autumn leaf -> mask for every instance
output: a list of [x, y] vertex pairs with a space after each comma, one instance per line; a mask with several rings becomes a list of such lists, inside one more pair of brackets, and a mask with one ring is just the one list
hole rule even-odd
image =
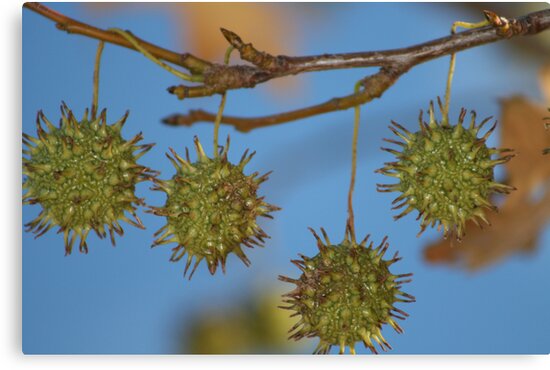
[[[501, 100], [501, 147], [515, 149], [516, 156], [505, 165], [507, 175], [506, 182], [518, 189], [506, 196], [500, 205], [498, 213], [491, 212], [488, 216], [491, 226], [481, 229], [472, 223], [467, 225], [466, 235], [461, 243], [455, 241], [443, 240], [427, 246], [424, 251], [425, 258], [429, 263], [450, 264], [473, 270], [479, 269], [498, 262], [514, 254], [532, 251], [537, 247], [538, 238], [550, 218], [550, 157], [542, 154], [543, 149], [550, 146], [550, 132], [544, 131], [543, 118], [548, 115], [547, 107], [519, 96]], [[550, 68], [546, 67], [541, 74], [541, 82], [543, 93], [547, 98], [550, 90]]]

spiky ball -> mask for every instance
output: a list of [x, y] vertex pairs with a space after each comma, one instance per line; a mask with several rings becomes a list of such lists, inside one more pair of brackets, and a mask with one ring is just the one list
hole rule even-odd
[[249, 247], [262, 246], [265, 238], [269, 238], [256, 221], [258, 216], [273, 218], [269, 213], [280, 209], [265, 202], [263, 197], [259, 197], [257, 193], [260, 184], [268, 179], [269, 173], [259, 176], [257, 172], [250, 175], [243, 174], [244, 167], [251, 159], [255, 153], [250, 154], [246, 151], [237, 165], [230, 163], [227, 157], [229, 146], [229, 139], [222, 151], [212, 158], [206, 155], [197, 137], [194, 142], [198, 158], [197, 162], [191, 162], [187, 151], [187, 160], [183, 159], [173, 149], [167, 156], [176, 169], [176, 173], [171, 180], [155, 180], [156, 186], [153, 190], [159, 190], [168, 194], [164, 207], [151, 207], [151, 213], [166, 217], [167, 223], [155, 235], [153, 246], [171, 243], [176, 243], [170, 261], [178, 261], [187, 253], [187, 260], [184, 272], [185, 277], [194, 257], [195, 263], [190, 278], [199, 264], [204, 258], [212, 275], [220, 263], [224, 272], [227, 256], [232, 252], [248, 266], [250, 262], [242, 250], [241, 245]]
[[320, 341], [314, 353], [327, 354], [333, 345], [339, 346], [341, 355], [348, 345], [351, 353], [355, 354], [355, 342], [361, 342], [374, 353], [378, 353], [373, 342], [377, 343], [384, 352], [391, 347], [381, 334], [382, 324], [389, 324], [399, 333], [404, 332], [395, 319], [404, 319], [408, 314], [393, 306], [398, 302], [414, 302], [415, 298], [401, 290], [402, 284], [409, 282], [411, 274], [393, 275], [389, 270], [389, 266], [401, 259], [397, 253], [389, 260], [382, 259], [389, 246], [385, 237], [375, 249], [372, 242], [367, 246], [369, 235], [360, 243], [355, 242], [355, 237], [348, 233], [344, 241], [336, 245], [332, 244], [328, 238], [325, 230], [321, 228], [325, 242], [310, 228], [317, 241], [319, 253], [312, 258], [300, 255], [301, 259], [291, 261], [303, 272], [297, 280], [280, 275], [279, 280], [295, 284], [297, 288], [285, 295], [288, 306], [280, 307], [296, 312], [290, 316], [300, 315], [302, 319], [290, 330], [292, 339], [298, 340], [305, 337], [318, 337]]
[[[438, 225], [438, 230], [443, 227], [445, 237], [454, 233], [459, 241], [464, 234], [466, 221], [472, 221], [479, 225], [478, 219], [489, 224], [484, 212], [486, 208], [496, 210], [489, 200], [491, 193], [508, 193], [515, 188], [495, 181], [493, 172], [495, 166], [507, 162], [513, 155], [510, 149], [487, 148], [486, 141], [495, 128], [496, 122], [481, 138], [476, 137], [480, 130], [492, 117], [487, 118], [476, 126], [476, 113], [471, 111], [471, 121], [468, 128], [462, 125], [467, 111], [462, 108], [457, 125], [451, 126], [444, 119], [440, 124], [435, 117], [433, 103], [429, 107], [429, 123], [423, 122], [422, 111], [419, 120], [420, 130], [412, 133], [394, 121], [390, 128], [401, 141], [383, 139], [386, 141], [400, 146], [402, 150], [382, 148], [396, 156], [397, 161], [388, 163], [377, 172], [396, 178], [399, 182], [395, 184], [378, 184], [378, 192], [401, 192], [393, 202], [393, 209], [405, 208], [402, 212], [393, 218], [398, 219], [417, 209], [421, 228], [419, 235], [429, 226]], [[503, 153], [509, 154], [495, 159], [491, 156]]]
[[[40, 204], [43, 210], [36, 219], [26, 224], [27, 230], [36, 233], [38, 238], [56, 225], [64, 235], [65, 249], [66, 255], [70, 254], [77, 236], [80, 238], [79, 251], [86, 253], [88, 249], [86, 241], [88, 233], [93, 230], [101, 238], [106, 237], [106, 228], [109, 232], [112, 244], [115, 245], [114, 232], [122, 236], [123, 230], [118, 221], [124, 221], [143, 229], [143, 225], [135, 213], [137, 205], [144, 205], [143, 200], [134, 195], [136, 184], [149, 178], [155, 174], [144, 166], [137, 164], [137, 160], [151, 148], [153, 144], [135, 145], [143, 138], [141, 133], [127, 141], [122, 138], [121, 130], [128, 116], [128, 112], [117, 122], [112, 125], [106, 124], [106, 110], [102, 111], [98, 119], [89, 120], [87, 111], [80, 121], [75, 118], [71, 110], [63, 103], [61, 110], [62, 116], [58, 127], [54, 126], [40, 110], [37, 116], [37, 139], [23, 133], [23, 142], [28, 147], [23, 150], [23, 173], [25, 177], [22, 188], [27, 191], [23, 197], [23, 204]], [[43, 129], [41, 120], [46, 125], [48, 132]], [[131, 214], [136, 220], [129, 219], [126, 213]]]

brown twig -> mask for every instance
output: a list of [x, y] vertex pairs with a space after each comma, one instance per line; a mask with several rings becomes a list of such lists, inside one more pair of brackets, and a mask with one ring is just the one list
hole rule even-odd
[[[275, 125], [333, 111], [346, 109], [367, 103], [372, 100], [381, 96], [383, 92], [389, 88], [401, 75], [407, 71], [410, 66], [406, 65], [395, 65], [397, 66], [383, 68], [377, 73], [364, 79], [363, 82], [364, 89], [358, 93], [339, 98], [334, 98], [328, 101], [314, 106], [283, 113], [261, 117], [248, 118], [229, 116], [224, 116], [221, 123], [232, 125], [238, 130], [243, 132], [247, 132], [257, 128]], [[164, 123], [175, 126], [189, 126], [197, 122], [210, 122], [215, 120], [216, 115], [202, 110], [192, 110], [186, 115], [176, 114], [163, 120]]]
[[[181, 99], [222, 94], [228, 90], [253, 87], [269, 80], [299, 73], [351, 68], [381, 67], [379, 72], [365, 79], [365, 89], [358, 93], [330, 100], [310, 107], [263, 117], [240, 117], [224, 116], [222, 122], [233, 126], [242, 131], [249, 131], [255, 128], [269, 126], [338, 110], [347, 109], [379, 97], [404, 73], [414, 66], [434, 59], [478, 46], [522, 35], [534, 35], [550, 28], [550, 8], [510, 20], [485, 10], [485, 16], [492, 26], [470, 30], [406, 48], [390, 50], [294, 57], [281, 55], [275, 56], [258, 50], [252, 44], [244, 43], [238, 35], [226, 29], [221, 30], [227, 40], [240, 54], [241, 58], [253, 64], [227, 66], [202, 60], [188, 53], [180, 54], [157, 46], [142, 40], [138, 40], [145, 49], [158, 58], [184, 67], [193, 73], [203, 77], [203, 84], [198, 86], [189, 86], [181, 85], [171, 87], [167, 90]], [[65, 16], [37, 3], [25, 3], [26, 7], [56, 22], [59, 29], [79, 34], [134, 49], [132, 45], [118, 34], [93, 27]], [[185, 115], [173, 115], [162, 121], [170, 125], [190, 125], [199, 121], [213, 122], [216, 115], [202, 110], [193, 110]]]
[[[381, 95], [404, 73], [415, 66], [433, 59], [478, 46], [517, 36], [537, 34], [550, 28], [550, 10], [543, 10], [510, 20], [489, 11], [484, 12], [486, 18], [492, 25], [463, 32], [406, 48], [382, 51], [340, 54], [328, 54], [316, 56], [301, 57], [273, 56], [257, 50], [250, 44], [245, 44], [239, 36], [228, 30], [222, 30], [228, 42], [240, 52], [241, 58], [254, 64], [268, 75], [261, 76], [264, 81], [274, 78], [298, 73], [336, 69], [378, 66], [382, 67], [379, 72], [365, 79], [365, 89], [360, 93], [332, 99], [324, 103], [309, 107], [268, 116], [250, 118], [225, 116], [222, 123], [232, 125], [238, 130], [246, 132], [256, 128], [269, 126], [339, 110], [351, 108], [358, 104], [363, 104]], [[184, 115], [176, 114], [166, 118], [162, 121], [169, 125], [189, 125], [201, 121], [212, 122], [213, 114], [200, 110], [193, 110]], [[198, 95], [197, 89], [194, 96]]]
[[[26, 2], [23, 6], [55, 22], [58, 29], [71, 34], [79, 34], [131, 49], [136, 50], [128, 41], [118, 34], [113, 32], [103, 30], [73, 19], [47, 7], [39, 3], [33, 2]], [[205, 68], [211, 66], [211, 63], [196, 57], [188, 53], [177, 53], [142, 40], [138, 39], [143, 47], [153, 55], [158, 58], [183, 67], [195, 74], [202, 74]]]
[[535, 34], [550, 28], [550, 10], [543, 10], [512, 20], [508, 20], [489, 11], [485, 11], [485, 17], [493, 25], [456, 34], [409, 47], [391, 50], [295, 57], [280, 55], [276, 56], [257, 50], [251, 43], [244, 43], [238, 35], [226, 29], [221, 30], [229, 43], [239, 51], [241, 58], [255, 65], [254, 67], [240, 65], [227, 67], [215, 65], [205, 71], [205, 85], [190, 87], [179, 85], [169, 89], [181, 99], [191, 97], [207, 96], [231, 89], [242, 88], [249, 88], [272, 79], [300, 73], [352, 68], [377, 67], [392, 66], [396, 64], [409, 64], [416, 65], [440, 57], [478, 46], [519, 35]]

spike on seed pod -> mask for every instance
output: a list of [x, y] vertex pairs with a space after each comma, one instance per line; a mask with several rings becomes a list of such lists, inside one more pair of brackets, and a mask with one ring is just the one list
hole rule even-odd
[[156, 233], [153, 246], [172, 243], [177, 243], [170, 261], [177, 261], [187, 254], [184, 276], [186, 276], [194, 257], [195, 263], [188, 278], [190, 279], [201, 261], [205, 260], [210, 273], [214, 274], [220, 264], [224, 273], [228, 255], [233, 253], [246, 265], [251, 264], [241, 247], [263, 246], [264, 239], [268, 237], [257, 223], [257, 216], [272, 217], [269, 213], [281, 209], [264, 201], [264, 197], [258, 197], [257, 192], [261, 183], [267, 180], [267, 174], [259, 177], [257, 173], [247, 176], [242, 171], [253, 156], [246, 151], [238, 164], [234, 165], [228, 161], [229, 137], [225, 146], [221, 148], [219, 155], [211, 158], [206, 155], [199, 140], [195, 136], [194, 143], [198, 158], [197, 162], [191, 163], [186, 149], [186, 159], [181, 158], [172, 148], [168, 157], [176, 169], [176, 174], [169, 180], [154, 179], [157, 186], [153, 189], [167, 193], [167, 199], [164, 207], [151, 207], [150, 213], [166, 217], [168, 223]]
[[[157, 174], [148, 168], [137, 164], [137, 159], [152, 148], [153, 144], [135, 145], [142, 137], [138, 135], [129, 141], [122, 138], [119, 130], [128, 116], [128, 112], [117, 122], [112, 125], [106, 125], [106, 110], [97, 119], [89, 120], [87, 111], [79, 122], [66, 104], [62, 103], [61, 110], [62, 114], [59, 127], [54, 126], [45, 116], [42, 111], [38, 111], [36, 123], [38, 139], [23, 133], [23, 142], [25, 146], [23, 162], [23, 189], [27, 191], [23, 196], [23, 204], [41, 204], [42, 211], [37, 218], [26, 224], [27, 231], [33, 232], [39, 237], [55, 226], [59, 226], [59, 233], [63, 233], [66, 255], [71, 253], [77, 237], [80, 238], [79, 251], [87, 254], [88, 248], [86, 241], [89, 231], [95, 231], [100, 238], [106, 237], [105, 227], [109, 232], [111, 243], [115, 244], [114, 234], [122, 235], [123, 231], [118, 221], [122, 220], [143, 229], [143, 225], [135, 212], [138, 205], [144, 205], [143, 201], [134, 195], [136, 183], [153, 178]], [[135, 219], [129, 219], [128, 214]]]
[[[477, 224], [480, 220], [486, 223], [485, 209], [496, 209], [489, 200], [492, 193], [508, 193], [516, 188], [495, 182], [493, 173], [495, 165], [504, 164], [514, 156], [509, 149], [487, 148], [486, 141], [495, 128], [496, 123], [481, 137], [477, 136], [480, 130], [490, 118], [483, 120], [480, 124], [476, 124], [476, 113], [472, 111], [469, 125], [462, 125], [467, 111], [462, 108], [457, 125], [443, 124], [436, 120], [433, 103], [429, 103], [429, 123], [422, 122], [422, 114], [419, 118], [420, 131], [411, 133], [397, 124], [391, 131], [399, 133], [398, 137], [402, 139], [400, 151], [394, 150], [387, 150], [396, 156], [397, 160], [386, 164], [376, 172], [398, 179], [399, 183], [378, 185], [378, 192], [401, 192], [394, 202], [395, 208], [405, 207], [393, 218], [398, 219], [414, 210], [418, 211], [421, 225], [419, 235], [429, 226], [442, 228], [445, 236], [456, 235], [458, 241], [463, 237], [466, 223], [470, 220]], [[492, 158], [492, 154], [502, 154], [500, 158]]]
[[414, 297], [402, 291], [402, 285], [411, 281], [412, 274], [393, 275], [388, 268], [400, 259], [397, 255], [388, 260], [382, 259], [389, 246], [385, 237], [378, 246], [374, 247], [372, 242], [367, 246], [369, 234], [358, 245], [352, 235], [348, 235], [340, 244], [334, 245], [330, 243], [323, 229], [321, 231], [327, 242], [322, 241], [318, 234], [310, 228], [317, 242], [320, 252], [311, 258], [300, 255], [301, 260], [294, 260], [302, 272], [298, 280], [279, 275], [279, 280], [297, 285], [290, 293], [283, 295], [286, 305], [279, 308], [295, 311], [292, 316], [301, 315], [301, 320], [289, 331], [291, 339], [298, 340], [305, 337], [318, 337], [320, 342], [313, 353], [320, 354], [327, 354], [333, 346], [338, 346], [341, 354], [349, 347], [351, 353], [355, 354], [355, 342], [361, 342], [374, 353], [378, 353], [375, 342], [384, 352], [391, 348], [382, 335], [382, 325], [387, 324], [393, 327], [396, 332], [400, 333], [404, 331], [395, 319], [404, 320], [407, 314], [393, 305], [400, 302], [415, 302]]

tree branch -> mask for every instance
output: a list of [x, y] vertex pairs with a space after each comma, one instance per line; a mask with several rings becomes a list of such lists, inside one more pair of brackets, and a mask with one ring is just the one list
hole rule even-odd
[[[245, 44], [238, 35], [230, 31], [222, 29], [224, 35], [230, 44], [240, 52], [241, 58], [252, 63], [269, 75], [263, 77], [264, 81], [275, 78], [297, 73], [336, 69], [381, 66], [380, 71], [364, 80], [365, 89], [360, 93], [332, 99], [322, 104], [268, 116], [247, 118], [227, 116], [223, 117], [222, 123], [232, 125], [238, 130], [246, 132], [256, 128], [270, 126], [329, 112], [351, 108], [358, 104], [363, 104], [381, 96], [401, 75], [416, 65], [464, 50], [517, 36], [537, 34], [550, 28], [550, 10], [543, 10], [515, 19], [510, 20], [485, 10], [485, 15], [491, 26], [470, 30], [406, 48], [382, 51], [338, 54], [329, 54], [301, 57], [273, 56], [267, 53], [259, 51], [250, 44]], [[202, 110], [193, 110], [184, 115], [175, 114], [164, 119], [165, 124], [177, 126], [188, 126], [200, 121], [211, 122], [215, 116]]]
[[409, 63], [415, 65], [440, 57], [478, 46], [521, 35], [536, 34], [550, 28], [550, 10], [543, 10], [512, 20], [508, 20], [489, 11], [485, 11], [486, 18], [491, 21], [492, 26], [467, 31], [409, 47], [391, 50], [319, 55], [313, 56], [293, 57], [281, 55], [276, 56], [257, 50], [251, 43], [245, 44], [237, 34], [225, 29], [220, 29], [228, 42], [238, 50], [242, 59], [251, 62], [256, 67], [242, 66], [229, 66], [213, 65], [205, 71], [205, 82], [203, 86], [186, 87], [182, 85], [169, 88], [169, 92], [176, 94], [180, 99], [192, 97], [209, 96], [217, 93], [220, 94], [228, 90], [242, 88], [249, 88], [272, 79], [300, 73], [350, 68], [381, 67], [397, 64]]
[[[345, 109], [368, 102], [381, 95], [404, 73], [414, 66], [434, 59], [478, 46], [522, 35], [534, 35], [550, 28], [550, 8], [510, 20], [485, 10], [485, 17], [491, 22], [491, 26], [470, 30], [409, 47], [391, 50], [292, 57], [281, 55], [275, 56], [258, 50], [251, 43], [244, 43], [237, 34], [222, 28], [222, 33], [229, 43], [239, 52], [242, 59], [253, 64], [227, 66], [206, 61], [187, 53], [180, 54], [160, 47], [142, 40], [138, 40], [141, 46], [157, 58], [187, 68], [192, 74], [202, 76], [204, 84], [196, 86], [171, 86], [168, 91], [181, 99], [222, 94], [229, 90], [254, 87], [258, 84], [277, 78], [301, 73], [349, 68], [380, 67], [380, 71], [364, 80], [364, 89], [359, 93], [333, 99], [317, 105], [274, 115], [252, 118], [224, 116], [222, 123], [233, 125], [239, 130], [248, 131], [255, 128], [278, 124], [329, 112]], [[83, 35], [136, 50], [128, 41], [116, 33], [105, 31], [70, 18], [38, 3], [25, 3], [24, 6], [56, 22], [58, 28], [67, 32]], [[173, 115], [162, 121], [171, 125], [190, 125], [199, 121], [214, 121], [216, 115], [200, 110], [192, 110], [186, 115]]]
[[[57, 28], [70, 34], [79, 34], [131, 49], [136, 50], [134, 46], [128, 41], [117, 33], [103, 30], [73, 19], [51, 9], [39, 3], [33, 2], [26, 2], [23, 6], [55, 22]], [[202, 74], [205, 68], [211, 66], [211, 63], [196, 57], [188, 53], [180, 54], [139, 39], [136, 37], [142, 46], [153, 55], [158, 58], [183, 67], [195, 74]]]
[[[227, 116], [223, 116], [221, 123], [232, 125], [238, 130], [243, 132], [247, 132], [253, 129], [263, 127], [279, 124], [333, 111], [347, 109], [355, 106], [364, 104], [374, 99], [379, 97], [403, 74], [411, 67], [408, 65], [398, 65], [394, 66], [381, 68], [379, 72], [364, 79], [362, 82], [364, 88], [361, 92], [338, 98], [334, 98], [326, 102], [313, 106], [288, 112], [262, 117], [247, 118]], [[187, 115], [176, 114], [164, 119], [163, 122], [169, 125], [176, 126], [188, 126], [201, 121], [213, 122], [217, 115], [201, 110], [191, 110]]]

